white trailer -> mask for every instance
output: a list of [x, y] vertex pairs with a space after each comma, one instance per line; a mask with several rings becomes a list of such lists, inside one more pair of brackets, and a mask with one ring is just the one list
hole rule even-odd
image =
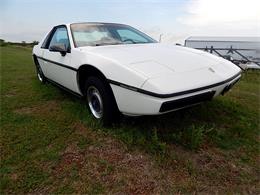
[[210, 52], [210, 53], [223, 57], [232, 61], [237, 64], [246, 63], [248, 66], [248, 68], [259, 68], [260, 66], [260, 37], [210, 37], [204, 36], [206, 37], [198, 36], [194, 36], [187, 38], [185, 41], [185, 46]]

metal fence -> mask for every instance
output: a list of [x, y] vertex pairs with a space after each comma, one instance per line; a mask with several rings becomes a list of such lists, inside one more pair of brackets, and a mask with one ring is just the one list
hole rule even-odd
[[[209, 49], [207, 46], [204, 48], [196, 48], [194, 49], [198, 49], [206, 51], [213, 54], [214, 53], [215, 53], [219, 56], [229, 60], [237, 64], [240, 63], [254, 63], [259, 66], [260, 66], [260, 62], [255, 60], [250, 59], [241, 53], [241, 51], [257, 51], [254, 49], [236, 49], [231, 46], [230, 48], [214, 48], [212, 45]], [[228, 57], [232, 57], [230, 56], [224, 55], [219, 52], [222, 51], [227, 51], [227, 54], [236, 54], [240, 56], [242, 60], [236, 60]]]

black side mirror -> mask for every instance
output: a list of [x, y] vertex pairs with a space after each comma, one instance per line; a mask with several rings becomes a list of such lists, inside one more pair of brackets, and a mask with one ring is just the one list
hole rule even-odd
[[66, 45], [64, 44], [55, 44], [51, 46], [50, 45], [49, 51], [58, 52], [60, 52], [62, 56], [65, 56], [67, 52]]

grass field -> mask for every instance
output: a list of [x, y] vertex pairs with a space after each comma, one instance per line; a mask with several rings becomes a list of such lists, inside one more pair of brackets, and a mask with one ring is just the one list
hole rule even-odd
[[87, 111], [83, 101], [49, 84], [43, 85], [36, 79], [34, 66], [31, 57], [31, 48], [8, 47], [1, 47], [1, 132], [0, 136], [1, 164], [0, 193], [83, 193], [96, 194], [121, 192], [130, 194], [175, 193], [246, 193], [259, 194], [259, 155], [260, 71], [248, 71], [244, 73], [241, 81], [225, 96], [219, 97], [213, 101], [191, 108], [160, 116], [132, 118], [123, 118], [121, 123], [109, 128], [104, 128], [95, 122]]

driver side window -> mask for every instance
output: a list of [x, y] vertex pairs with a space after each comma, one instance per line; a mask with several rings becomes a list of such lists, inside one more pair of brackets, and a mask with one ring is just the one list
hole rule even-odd
[[67, 30], [65, 27], [58, 27], [55, 31], [51, 39], [49, 46], [49, 49], [52, 45], [59, 44], [65, 44], [66, 48], [67, 49], [71, 48], [70, 47], [68, 35]]

